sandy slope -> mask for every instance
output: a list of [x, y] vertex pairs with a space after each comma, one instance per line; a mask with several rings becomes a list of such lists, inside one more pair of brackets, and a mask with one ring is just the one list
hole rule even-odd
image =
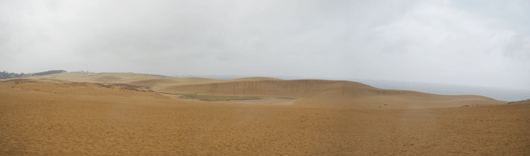
[[255, 77], [226, 80], [221, 80], [205, 78], [167, 78], [148, 75], [128, 73], [112, 73], [94, 74], [72, 73], [61, 73], [52, 75], [33, 77], [29, 79], [41, 81], [46, 80], [51, 80], [67, 82], [81, 82], [123, 84], [127, 84], [149, 88], [154, 91], [176, 93], [199, 94], [224, 95], [250, 95], [276, 97], [290, 97], [297, 98], [297, 101], [288, 102], [298, 106], [311, 107], [322, 107], [345, 108], [367, 109], [418, 108], [437, 108], [458, 107], [466, 105], [489, 105], [504, 104], [507, 102], [499, 101], [486, 97], [469, 95], [451, 96], [437, 95], [411, 91], [389, 90], [375, 88], [361, 83], [346, 81], [312, 80], [284, 80], [272, 78], [260, 77]]
[[[81, 78], [77, 75], [57, 75], [30, 78], [33, 82], [26, 80], [0, 81], [0, 149], [0, 155], [530, 155], [530, 102], [507, 103], [478, 96], [444, 96], [415, 92], [382, 90], [358, 83], [342, 81], [325, 81], [305, 80], [289, 81], [269, 79], [248, 80], [176, 79], [130, 75], [87, 75]], [[291, 105], [271, 105], [218, 102], [206, 102], [173, 98], [153, 93], [137, 91], [132, 88], [100, 86], [100, 82], [133, 84], [170, 91], [246, 95], [260, 94], [268, 97], [289, 96], [298, 98]], [[374, 102], [387, 102], [386, 109], [372, 108]], [[113, 76], [118, 78], [97, 79], [105, 76]], [[432, 108], [413, 109], [421, 106]], [[463, 103], [471, 107], [460, 107]], [[442, 109], [448, 105], [456, 107]]]
[[469, 96], [457, 96], [437, 95], [411, 91], [391, 90], [380, 89], [359, 83], [346, 81], [310, 80], [261, 80], [257, 81], [237, 81], [202, 84], [179, 84], [165, 87], [158, 89], [165, 92], [226, 95], [278, 96], [299, 98], [295, 105], [318, 107], [351, 108], [370, 108], [374, 109], [380, 106], [384, 109], [389, 108], [433, 108], [456, 107], [467, 105], [486, 105], [503, 104], [507, 102], [499, 101], [486, 97], [467, 95]]
[[125, 73], [59, 73], [61, 74], [56, 74], [40, 76], [35, 76], [29, 77], [26, 79], [39, 80], [44, 80], [49, 79], [65, 81], [72, 82], [80, 82], [103, 83], [125, 83], [134, 81], [154, 79], [158, 78], [162, 78], [162, 77], [150, 75], [143, 74]]

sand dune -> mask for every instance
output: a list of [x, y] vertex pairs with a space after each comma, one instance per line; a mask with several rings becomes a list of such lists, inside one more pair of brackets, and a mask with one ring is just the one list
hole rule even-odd
[[325, 91], [340, 89], [344, 86], [348, 85], [355, 89], [362, 90], [374, 87], [371, 87], [360, 83], [348, 82], [320, 80], [262, 80], [260, 81], [241, 81], [218, 83], [183, 85], [177, 85], [164, 88], [163, 91], [169, 91], [187, 93], [208, 94], [231, 95], [261, 95], [282, 96], [305, 97], [309, 97], [317, 95]]
[[230, 80], [233, 81], [256, 81], [271, 80], [281, 80], [281, 79], [266, 77], [246, 77], [244, 78], [239, 78]]
[[367, 109], [396, 109], [425, 108], [438, 108], [457, 107], [475, 105], [490, 105], [505, 104], [505, 101], [499, 101], [486, 97], [471, 95], [464, 95], [454, 96], [430, 94], [412, 91], [396, 90], [388, 90], [376, 88], [360, 83], [348, 81], [312, 80], [284, 80], [272, 78], [258, 77], [243, 78], [227, 80], [223, 80], [204, 78], [168, 78], [148, 75], [127, 73], [104, 73], [100, 74], [74, 73], [62, 73], [52, 75], [29, 77], [30, 80], [64, 83], [69, 82], [84, 82], [108, 84], [126, 84], [143, 87], [143, 90], [151, 90], [162, 92], [189, 94], [224, 95], [258, 96], [277, 97], [292, 97], [298, 100], [289, 103], [297, 106], [316, 107], [348, 108]]
[[[509, 103], [479, 96], [446, 96], [408, 91], [384, 90], [354, 82], [315, 80], [281, 80], [262, 78], [223, 80], [192, 78], [167, 78], [129, 74], [76, 74], [65, 73], [25, 79], [10, 79], [0, 81], [0, 145], [0, 155], [530, 155], [530, 101], [515, 102]], [[226, 95], [260, 95], [271, 101], [278, 97], [293, 97], [292, 101], [277, 101], [276, 105], [251, 101], [211, 102], [175, 98], [152, 92], [138, 91], [143, 87], [158, 91]]]
[[456, 96], [438, 95], [411, 91], [378, 89], [370, 86], [355, 82], [341, 81], [315, 80], [268, 80], [246, 81], [242, 81], [215, 83], [186, 85], [175, 85], [166, 87], [158, 90], [168, 92], [202, 94], [229, 95], [278, 96], [301, 98], [294, 104], [298, 105], [324, 107], [353, 108], [378, 108], [382, 106], [381, 108], [432, 108], [455, 107], [467, 105], [474, 105], [478, 104], [483, 105], [502, 104], [507, 103], [489, 98], [480, 96]]
[[122, 73], [61, 73], [57, 74], [48, 75], [40, 76], [33, 76], [26, 78], [28, 79], [39, 80], [50, 79], [66, 81], [71, 82], [80, 82], [103, 83], [128, 83], [134, 81], [147, 80], [159, 78], [163, 78], [162, 77], [144, 74]]
[[161, 79], [156, 79], [144, 80], [131, 82], [130, 84], [141, 86], [148, 87], [152, 88], [156, 86], [162, 86], [166, 84], [178, 84], [178, 81], [171, 79], [163, 78], [159, 78]]

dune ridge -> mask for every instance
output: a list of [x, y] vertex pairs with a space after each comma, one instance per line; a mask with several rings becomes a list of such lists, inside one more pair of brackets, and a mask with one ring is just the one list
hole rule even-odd
[[352, 108], [381, 108], [406, 108], [431, 108], [458, 107], [470, 103], [483, 105], [502, 104], [507, 103], [486, 97], [473, 95], [438, 95], [413, 91], [380, 89], [356, 82], [346, 81], [316, 80], [259, 80], [257, 81], [243, 81], [223, 82], [203, 84], [183, 84], [168, 86], [160, 89], [161, 91], [178, 93], [195, 94], [235, 95], [252, 96], [276, 96], [300, 98], [301, 99], [293, 104], [297, 105], [323, 107]]
[[[223, 80], [192, 78], [167, 78], [128, 74], [104, 74], [87, 75], [72, 74], [0, 80], [0, 148], [0, 155], [530, 155], [530, 101], [513, 102], [508, 104], [481, 96], [446, 96], [409, 91], [383, 90], [359, 83], [346, 81], [310, 80], [283, 80], [255, 79]], [[157, 93], [165, 89], [169, 91], [208, 94], [243, 95], [258, 94], [270, 101], [276, 101], [275, 97], [296, 97], [279, 103], [243, 101], [232, 102], [228, 101], [210, 102], [177, 98]], [[104, 76], [114, 76], [120, 79], [112, 82], [102, 82], [93, 80]], [[154, 91], [142, 91], [145, 87]]]
[[297, 98], [290, 103], [296, 106], [313, 107], [349, 108], [362, 109], [399, 109], [422, 108], [440, 108], [470, 106], [485, 105], [496, 105], [508, 103], [505, 101], [500, 101], [486, 97], [473, 95], [441, 95], [403, 90], [393, 90], [381, 89], [357, 82], [347, 81], [321, 80], [315, 79], [283, 80], [274, 78], [260, 77], [250, 77], [226, 80], [222, 80], [207, 78], [171, 78], [141, 74], [125, 73], [101, 73], [97, 74], [89, 73], [61, 73], [52, 75], [27, 77], [27, 79], [38, 81], [71, 82], [84, 82], [121, 85], [136, 88], [144, 88], [141, 90], [152, 90], [158, 92], [162, 92], [187, 94], [246, 96], [286, 97]]

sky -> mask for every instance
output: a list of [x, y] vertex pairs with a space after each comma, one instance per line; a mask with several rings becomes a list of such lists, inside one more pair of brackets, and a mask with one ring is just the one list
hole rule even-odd
[[259, 1], [237, 0], [193, 1], [163, 0], [137, 1], [133, 0], [41, 1], [24, 0], [18, 1], [0, 0], [0, 71], [31, 73], [52, 70], [104, 72], [127, 72], [169, 75], [238, 75], [369, 79], [452, 84], [530, 90], [530, 1], [526, 0], [456, 0], [430, 1], [358, 0], [352, 1], [302, 0], [298, 1], [282, 0], [267, 0]]

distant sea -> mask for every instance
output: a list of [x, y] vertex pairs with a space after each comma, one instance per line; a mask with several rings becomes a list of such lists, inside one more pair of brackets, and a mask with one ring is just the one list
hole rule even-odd
[[[369, 85], [374, 87], [383, 89], [404, 90], [408, 90], [434, 94], [447, 95], [478, 95], [492, 98], [497, 100], [506, 101], [518, 101], [530, 99], [530, 90], [517, 90], [497, 88], [487, 87], [471, 86], [459, 85], [445, 84], [427, 83], [413, 82], [397, 81], [381, 80], [359, 79], [329, 78], [307, 77], [291, 77], [269, 76], [259, 76], [262, 77], [270, 77], [288, 80], [301, 79], [315, 79], [338, 80], [344, 80], [358, 82]], [[170, 76], [173, 77], [198, 77], [220, 79], [231, 79], [247, 77], [258, 77], [256, 76], [242, 76], [220, 75], [184, 75], [182, 76]]]
[[530, 99], [530, 90], [517, 90], [497, 88], [488, 87], [468, 86], [463, 85], [441, 84], [429, 83], [407, 82], [398, 81], [376, 80], [365, 80], [353, 79], [349, 81], [354, 81], [366, 84], [375, 87], [384, 89], [405, 90], [409, 90], [428, 93], [446, 95], [478, 95], [492, 98], [497, 100], [506, 101], [518, 101]]

